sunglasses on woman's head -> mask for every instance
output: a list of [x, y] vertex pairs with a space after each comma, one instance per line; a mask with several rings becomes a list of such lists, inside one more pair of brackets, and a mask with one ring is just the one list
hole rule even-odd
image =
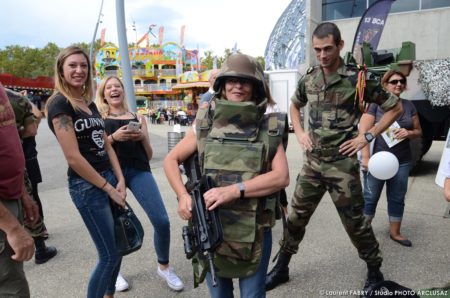
[[402, 79], [398, 80], [394, 80], [387, 82], [392, 85], [396, 85], [400, 82], [403, 86], [406, 82], [406, 81], [405, 79]]

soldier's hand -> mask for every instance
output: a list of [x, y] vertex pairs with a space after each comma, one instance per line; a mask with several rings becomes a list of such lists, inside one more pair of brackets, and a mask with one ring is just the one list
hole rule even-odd
[[33, 257], [35, 249], [34, 242], [33, 238], [19, 225], [8, 234], [7, 235], [7, 240], [12, 249], [14, 253], [11, 257], [13, 260], [21, 262], [30, 260]]
[[302, 147], [303, 150], [306, 150], [311, 152], [313, 148], [311, 139], [308, 132], [300, 132], [295, 134], [299, 143]]
[[368, 143], [365, 138], [363, 134], [361, 134], [356, 137], [350, 140], [346, 141], [342, 144], [341, 145], [339, 150], [340, 154], [345, 155], [351, 156], [355, 154], [360, 150], [365, 147]]
[[27, 192], [25, 189], [21, 200], [22, 202], [24, 213], [24, 222], [28, 227], [32, 227], [39, 221], [40, 217], [39, 212], [39, 208], [37, 204]]

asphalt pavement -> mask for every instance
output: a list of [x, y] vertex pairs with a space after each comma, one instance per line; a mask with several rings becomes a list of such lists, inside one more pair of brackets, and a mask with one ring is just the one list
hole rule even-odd
[[[414, 245], [408, 249], [389, 239], [389, 230], [385, 194], [381, 197], [376, 216], [372, 224], [384, 257], [382, 270], [386, 279], [393, 280], [410, 288], [419, 289], [441, 286], [450, 281], [450, 239], [449, 234], [450, 218], [442, 218], [447, 205], [443, 198], [442, 189], [433, 182], [445, 142], [434, 142], [433, 146], [425, 156], [414, 176], [410, 176], [402, 232]], [[33, 298], [85, 297], [89, 275], [96, 262], [96, 251], [81, 218], [71, 200], [67, 188], [66, 163], [61, 150], [44, 120], [39, 129], [37, 140], [40, 164], [44, 182], [39, 185], [40, 196], [44, 207], [45, 222], [50, 234], [47, 244], [58, 248], [58, 255], [45, 264], [35, 265], [33, 259], [24, 265]], [[268, 293], [266, 297], [353, 297], [362, 289], [366, 274], [366, 266], [351, 243], [341, 224], [329, 194], [325, 195], [306, 229], [306, 234], [298, 253], [292, 259], [290, 267], [290, 281]], [[199, 288], [193, 289], [192, 268], [190, 262], [185, 258], [181, 233], [184, 222], [177, 216], [175, 196], [166, 179], [162, 167], [162, 162], [168, 150], [167, 132], [172, 131], [173, 126], [149, 124], [150, 139], [154, 150], [154, 157], [151, 164], [153, 174], [158, 184], [171, 221], [171, 246], [170, 263], [186, 285], [183, 292], [172, 292], [156, 273], [157, 265], [153, 244], [152, 226], [132, 194], [128, 194], [128, 200], [141, 220], [146, 233], [144, 246], [138, 251], [124, 258], [121, 271], [130, 284], [130, 290], [115, 295], [120, 297], [208, 297], [206, 285], [202, 284]], [[287, 190], [288, 198], [293, 192], [296, 178], [302, 163], [302, 155], [294, 134], [290, 134], [287, 153], [290, 172], [291, 183]], [[281, 221], [273, 230], [273, 255], [278, 251], [281, 234]]]

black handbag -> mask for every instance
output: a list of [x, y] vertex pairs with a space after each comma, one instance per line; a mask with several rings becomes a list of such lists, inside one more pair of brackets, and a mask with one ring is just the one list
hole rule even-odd
[[123, 256], [127, 255], [141, 248], [143, 242], [144, 232], [143, 228], [139, 220], [128, 203], [126, 203], [126, 207], [123, 208], [113, 203], [111, 205], [114, 222], [114, 229], [116, 241], [116, 246], [119, 253]]

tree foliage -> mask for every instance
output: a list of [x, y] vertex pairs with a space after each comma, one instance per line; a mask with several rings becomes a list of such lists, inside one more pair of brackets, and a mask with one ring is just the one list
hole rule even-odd
[[[2, 50], [0, 48], [0, 73], [8, 73], [19, 77], [34, 78], [38, 76], [53, 76], [54, 72], [54, 66], [57, 55], [63, 49], [58, 47], [55, 43], [48, 43], [46, 46], [40, 49], [27, 47], [16, 45], [7, 46]], [[222, 56], [215, 55], [213, 51], [205, 51], [201, 59], [202, 69], [212, 69], [215, 58], [217, 61], [217, 68], [220, 68], [224, 60], [232, 54], [232, 50], [227, 47], [224, 51]], [[89, 54], [91, 44], [83, 42], [81, 43], [74, 44], [82, 48]], [[96, 39], [93, 49], [96, 53], [101, 47], [101, 43], [100, 39]], [[255, 58], [264, 66], [264, 58], [260, 56]], [[104, 46], [111, 45], [115, 45], [110, 42], [106, 42]]]

